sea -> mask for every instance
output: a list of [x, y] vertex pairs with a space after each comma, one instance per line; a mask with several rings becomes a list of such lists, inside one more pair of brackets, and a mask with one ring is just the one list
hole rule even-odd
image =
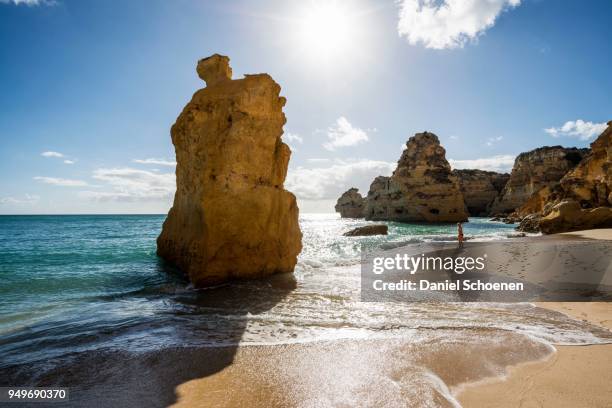
[[[553, 344], [595, 344], [612, 342], [610, 332], [560, 314], [547, 312], [528, 303], [426, 303], [360, 302], [360, 245], [378, 246], [456, 240], [456, 225], [405, 224], [390, 222], [387, 236], [345, 237], [343, 232], [369, 223], [363, 220], [341, 219], [337, 214], [302, 214], [300, 218], [304, 246], [294, 273], [256, 282], [238, 282], [203, 290], [194, 289], [180, 272], [156, 256], [156, 241], [166, 215], [74, 215], [0, 216], [0, 378], [3, 386], [17, 380], [35, 385], [47, 372], [71, 364], [81, 355], [118, 353], [122, 355], [158, 353], [183, 347], [259, 346], [352, 340], [395, 339], [422, 344], [464, 341], [473, 345], [520, 339], [551, 350]], [[482, 218], [471, 218], [463, 227], [469, 241], [511, 240], [518, 236], [512, 226]]]

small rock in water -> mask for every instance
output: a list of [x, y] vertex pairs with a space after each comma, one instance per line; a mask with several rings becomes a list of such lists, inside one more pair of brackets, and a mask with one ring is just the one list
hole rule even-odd
[[361, 227], [358, 227], [342, 235], [345, 236], [359, 236], [382, 235], [388, 235], [388, 226], [383, 224], [378, 224], [376, 225], [369, 225]]

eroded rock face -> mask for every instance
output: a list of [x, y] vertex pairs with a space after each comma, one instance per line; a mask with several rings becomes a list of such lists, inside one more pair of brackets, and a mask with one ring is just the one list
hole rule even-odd
[[519, 231], [534, 233], [540, 232], [539, 224], [542, 217], [538, 214], [531, 214], [526, 216], [521, 220], [519, 225], [516, 229]]
[[343, 193], [342, 195], [338, 200], [335, 206], [335, 211], [340, 213], [341, 218], [363, 218], [365, 215], [365, 201], [359, 192], [357, 188], [352, 188]]
[[612, 227], [612, 208], [608, 207], [601, 207], [590, 209], [582, 209], [579, 203], [575, 201], [570, 200], [560, 202], [553, 207], [548, 215], [539, 220], [539, 229], [546, 234], [598, 228], [608, 228]]
[[591, 207], [612, 206], [612, 121], [610, 121], [607, 128], [591, 145], [591, 151], [576, 167], [562, 178], [560, 183], [566, 198], [574, 199], [580, 203], [582, 207]]
[[232, 72], [229, 62], [229, 58], [226, 56], [222, 56], [218, 54], [214, 54], [213, 56], [199, 60], [196, 69], [198, 76], [205, 81], [208, 87], [218, 84], [218, 83], [231, 80]]
[[510, 177], [500, 195], [491, 206], [490, 212], [494, 214], [501, 213], [511, 213], [523, 205], [536, 192], [546, 186], [551, 186], [555, 183], [560, 181], [563, 176], [577, 165], [587, 153], [589, 149], [565, 148], [558, 146], [550, 147], [546, 146], [528, 152], [522, 153], [516, 158]]
[[[546, 205], [552, 201], [556, 201], [557, 196], [561, 198], [562, 191], [559, 183], [555, 183], [550, 186], [546, 186], [537, 191], [520, 207], [513, 214], [519, 217], [524, 217], [531, 214], [538, 213], [542, 213]], [[553, 207], [550, 204], [547, 212]]]
[[250, 279], [283, 272], [293, 272], [301, 247], [301, 233], [298, 222], [298, 210], [294, 195], [283, 188], [291, 151], [281, 140], [282, 128], [286, 120], [282, 109], [286, 100], [279, 96], [280, 87], [268, 74], [248, 75], [244, 79], [232, 80], [228, 57], [214, 55], [198, 62], [197, 74], [207, 82], [207, 87], [197, 91], [178, 117], [171, 130], [177, 161], [176, 174], [177, 188], [173, 204], [157, 241], [158, 255], [179, 267], [197, 287], [209, 286], [233, 279]]
[[417, 134], [409, 139], [406, 147], [401, 156], [396, 169], [391, 177], [377, 177], [371, 185], [367, 196], [366, 213], [366, 219], [373, 220], [390, 220], [404, 222], [453, 222], [466, 221], [468, 216], [457, 179], [451, 172], [450, 166], [445, 157], [445, 150], [440, 144], [437, 136], [432, 133], [425, 132]]
[[488, 171], [472, 169], [464, 169], [460, 170], [453, 170], [453, 174], [457, 177], [465, 202], [468, 212], [472, 216], [485, 216], [490, 215], [490, 208], [495, 199], [497, 198], [510, 177], [510, 175]]
[[[608, 128], [592, 143], [590, 152], [557, 183], [542, 188], [532, 195], [526, 203], [517, 210], [517, 215], [533, 220], [538, 219], [537, 228], [545, 233], [559, 232], [590, 228], [607, 227], [610, 223], [609, 219], [612, 202], [612, 122], [608, 122]], [[531, 226], [523, 222], [519, 229], [536, 228], [535, 222], [530, 221]]]

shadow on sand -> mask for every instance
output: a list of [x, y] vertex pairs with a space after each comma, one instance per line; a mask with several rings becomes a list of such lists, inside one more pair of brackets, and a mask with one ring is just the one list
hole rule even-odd
[[[171, 294], [152, 294], [150, 289], [129, 296], [136, 296], [169, 302], [167, 315], [144, 322], [129, 324], [124, 327], [113, 327], [117, 347], [106, 347], [95, 350], [95, 339], [87, 339], [88, 335], [81, 332], [74, 335], [73, 341], [80, 346], [89, 341], [88, 351], [74, 352], [49, 360], [0, 368], [0, 386], [69, 387], [69, 402], [61, 406], [95, 407], [165, 407], [177, 402], [176, 387], [185, 382], [215, 374], [231, 364], [249, 319], [272, 308], [296, 288], [296, 281], [292, 274], [284, 274], [258, 281], [238, 282], [202, 291], [186, 290]], [[136, 347], [122, 347], [133, 341]], [[144, 344], [143, 351], [138, 351], [139, 344]], [[90, 337], [96, 337], [99, 333], [91, 332]], [[165, 345], [165, 337], [172, 339]], [[40, 339], [42, 348], [46, 339]], [[25, 327], [24, 331], [33, 330]], [[31, 406], [41, 406], [35, 403]]]

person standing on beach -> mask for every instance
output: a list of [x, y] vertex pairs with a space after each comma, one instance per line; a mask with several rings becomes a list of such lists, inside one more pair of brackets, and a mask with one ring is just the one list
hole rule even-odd
[[462, 225], [461, 223], [457, 223], [458, 239], [458, 244], [459, 248], [461, 248], [463, 247], [464, 237]]

